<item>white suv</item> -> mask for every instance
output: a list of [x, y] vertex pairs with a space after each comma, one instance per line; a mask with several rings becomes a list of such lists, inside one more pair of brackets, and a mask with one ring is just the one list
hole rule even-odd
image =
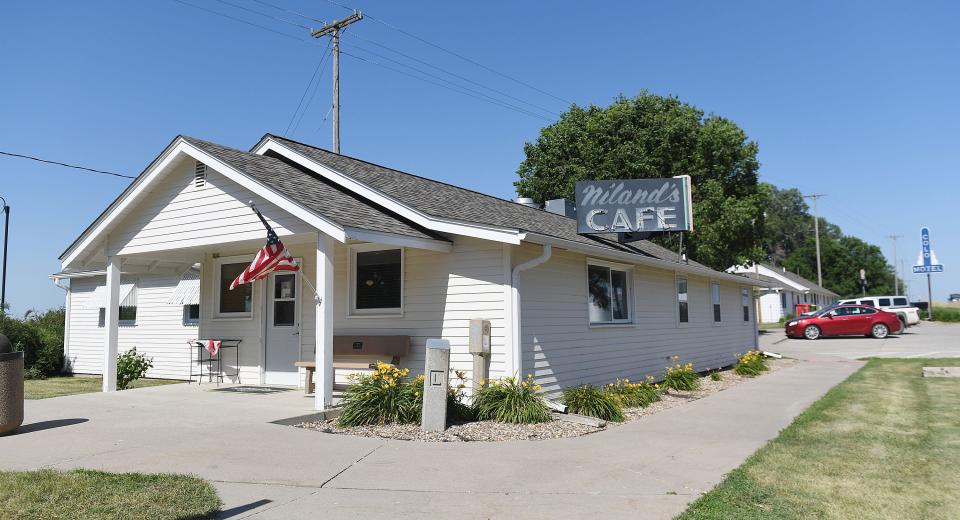
[[911, 306], [906, 296], [869, 296], [863, 298], [840, 300], [839, 303], [846, 303], [868, 305], [892, 313], [897, 314], [902, 323], [906, 326], [913, 326], [920, 322], [920, 310], [916, 307]]

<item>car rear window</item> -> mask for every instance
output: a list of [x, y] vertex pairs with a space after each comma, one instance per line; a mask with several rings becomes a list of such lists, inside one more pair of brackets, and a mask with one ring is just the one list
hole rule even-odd
[[879, 299], [879, 305], [882, 307], [887, 307], [891, 305], [890, 300], [889, 298], [883, 298]]
[[908, 305], [908, 302], [906, 298], [894, 298], [894, 305], [899, 306], [904, 306]]

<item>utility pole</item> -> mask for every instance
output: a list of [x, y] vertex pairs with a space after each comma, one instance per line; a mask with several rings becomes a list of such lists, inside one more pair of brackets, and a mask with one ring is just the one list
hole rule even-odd
[[895, 296], [899, 296], [899, 286], [897, 270], [897, 239], [903, 236], [901, 235], [888, 235], [887, 238], [890, 238], [893, 242], [893, 268], [894, 274], [895, 292]]
[[341, 20], [336, 20], [317, 30], [312, 31], [311, 35], [316, 38], [331, 35], [332, 39], [333, 74], [332, 127], [332, 144], [333, 152], [340, 153], [340, 137], [339, 133], [340, 119], [339, 117], [340, 107], [339, 71], [340, 67], [339, 61], [340, 53], [340, 35], [342, 30], [351, 24], [360, 21], [363, 17], [361, 12], [355, 10], [351, 15]]
[[818, 285], [823, 286], [821, 263], [821, 258], [819, 234], [819, 218], [817, 208], [817, 199], [820, 197], [826, 196], [826, 194], [812, 194], [808, 195], [803, 195], [804, 198], [811, 198], [813, 202], [815, 233], [816, 254]]

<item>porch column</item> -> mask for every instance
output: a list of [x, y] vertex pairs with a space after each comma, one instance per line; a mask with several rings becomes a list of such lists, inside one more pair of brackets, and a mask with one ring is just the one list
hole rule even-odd
[[321, 411], [326, 410], [332, 406], [334, 374], [333, 365], [333, 317], [334, 295], [334, 266], [333, 262], [334, 248], [334, 239], [322, 232], [318, 232], [317, 249], [316, 274], [315, 284], [320, 300], [316, 305], [316, 339], [315, 350], [316, 372], [315, 409]]
[[102, 373], [103, 392], [116, 392], [117, 374], [118, 328], [119, 318], [120, 263], [121, 258], [114, 256], [108, 256], [106, 270], [106, 292], [104, 330], [104, 365]]

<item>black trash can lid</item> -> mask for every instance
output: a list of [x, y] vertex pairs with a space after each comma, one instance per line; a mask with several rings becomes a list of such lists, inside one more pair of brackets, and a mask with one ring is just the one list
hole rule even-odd
[[5, 335], [0, 334], [0, 353], [9, 353], [13, 352], [13, 345]]

